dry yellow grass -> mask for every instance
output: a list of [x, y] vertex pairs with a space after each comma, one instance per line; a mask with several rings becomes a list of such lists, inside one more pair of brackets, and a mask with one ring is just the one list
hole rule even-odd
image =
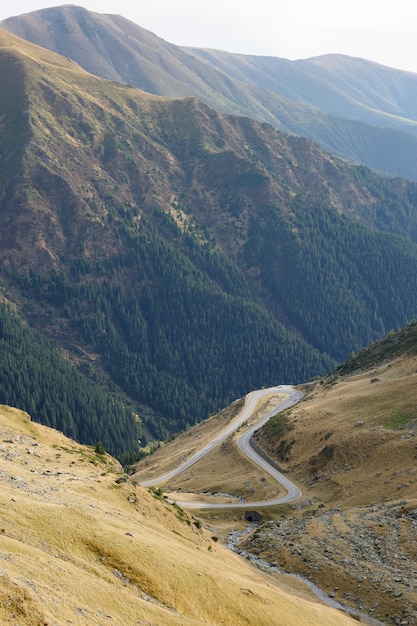
[[196, 526], [191, 516], [130, 482], [115, 483], [122, 475], [121, 469], [113, 459], [96, 455], [93, 449], [80, 446], [57, 432], [33, 423], [21, 411], [0, 407], [0, 624], [60, 626], [64, 624], [135, 626], [139, 624], [176, 625], [300, 625], [337, 625], [353, 623], [348, 617], [319, 603], [305, 589], [291, 588], [258, 571], [212, 539], [210, 533]]
[[[284, 489], [266, 473], [239, 451], [235, 443], [242, 430], [249, 427], [265, 415], [280, 398], [279, 393], [265, 398], [259, 402], [253, 417], [220, 445], [204, 457], [197, 463], [162, 485], [163, 489], [174, 499], [184, 500], [219, 502], [232, 502], [240, 498], [248, 502], [263, 499], [272, 498], [284, 493]], [[174, 440], [163, 446], [153, 454], [137, 464], [133, 479], [139, 481], [157, 477], [179, 465], [196, 451], [202, 448], [237, 416], [243, 404], [243, 399], [236, 401], [219, 414], [191, 429]]]
[[138, 481], [155, 478], [166, 472], [171, 470], [182, 463], [214, 437], [235, 418], [243, 404], [243, 400], [237, 400], [219, 414], [212, 417], [190, 429], [185, 432], [178, 437], [166, 444], [162, 444], [160, 448], [137, 465], [136, 471], [132, 478]]
[[[295, 439], [287, 466], [299, 480], [304, 480], [312, 486], [311, 478], [317, 478], [312, 492], [324, 502], [330, 504], [336, 499], [338, 505], [350, 506], [408, 498], [417, 499], [416, 439], [417, 411], [417, 359], [413, 357], [402, 357], [372, 370], [320, 385], [301, 403], [291, 411], [291, 420], [295, 428], [291, 433], [291, 438]], [[334, 448], [332, 455], [329, 459], [322, 453], [325, 446]]]
[[[415, 537], [415, 513], [417, 506], [417, 357], [404, 355], [383, 362], [380, 366], [354, 374], [335, 377], [305, 386], [306, 398], [287, 412], [287, 419], [292, 428], [281, 436], [291, 443], [284, 462], [279, 454], [279, 442], [261, 436], [259, 442], [302, 489], [303, 497], [297, 504], [259, 510], [265, 520], [269, 520], [246, 538], [240, 546], [287, 571], [305, 575], [343, 604], [348, 604], [355, 610], [363, 609], [387, 624], [402, 622], [414, 623], [417, 618], [417, 595], [414, 590], [417, 555]], [[243, 497], [247, 503], [254, 499], [254, 488], [258, 497], [273, 495], [274, 487], [258, 469], [242, 457], [232, 438], [187, 471], [162, 486], [180, 500], [209, 500], [211, 491]], [[200, 511], [200, 515], [218, 536], [226, 537], [232, 528], [246, 529], [241, 515], [243, 511]], [[171, 442], [153, 459], [147, 460], [162, 474], [170, 454]], [[175, 443], [176, 455], [180, 457], [185, 440], [180, 437]], [[193, 429], [186, 435], [187, 447], [193, 447], [194, 433]], [[206, 444], [201, 425], [199, 445]], [[142, 462], [140, 475], [146, 476], [146, 468]], [[220, 502], [233, 501], [226, 496]]]

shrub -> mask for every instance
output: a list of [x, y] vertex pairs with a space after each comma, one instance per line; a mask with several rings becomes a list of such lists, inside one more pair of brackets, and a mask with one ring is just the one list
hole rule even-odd
[[100, 441], [96, 444], [95, 449], [95, 453], [100, 455], [104, 455], [105, 453], [105, 449], [101, 441]]

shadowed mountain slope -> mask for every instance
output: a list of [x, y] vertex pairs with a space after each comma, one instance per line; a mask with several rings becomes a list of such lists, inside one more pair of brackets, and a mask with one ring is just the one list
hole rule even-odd
[[247, 116], [270, 123], [280, 130], [308, 137], [317, 142], [325, 149], [347, 160], [364, 164], [382, 172], [417, 180], [417, 152], [415, 95], [417, 83], [417, 75], [384, 67], [365, 60], [336, 55], [331, 55], [294, 62], [283, 59], [232, 54], [226, 52], [183, 48], [171, 44], [118, 15], [100, 15], [75, 6], [63, 6], [30, 13], [3, 21], [2, 26], [20, 36], [74, 60], [90, 72], [108, 79], [134, 85], [152, 93], [172, 97], [197, 96], [209, 105], [223, 112]]
[[390, 180], [332, 158], [306, 139], [287, 136], [248, 118], [222, 115], [195, 98], [172, 100], [94, 77], [67, 59], [29, 43], [3, 30], [0, 34], [0, 78], [5, 88], [0, 95], [1, 136], [0, 237], [1, 280], [7, 297], [29, 323], [48, 335], [86, 374], [101, 376], [132, 402], [153, 436], [161, 438], [201, 419], [254, 387], [302, 381], [329, 370], [336, 361], [417, 315], [417, 186], [400, 179]]

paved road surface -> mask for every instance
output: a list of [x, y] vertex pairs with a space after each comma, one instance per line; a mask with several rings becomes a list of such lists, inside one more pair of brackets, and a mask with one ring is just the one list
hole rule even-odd
[[246, 396], [245, 404], [239, 414], [217, 436], [178, 467], [158, 477], [141, 483], [142, 486], [150, 486], [163, 483], [189, 468], [217, 446], [249, 419], [261, 398], [275, 393], [286, 394], [284, 398], [259, 421], [238, 438], [237, 444], [244, 454], [249, 457], [287, 489], [287, 494], [279, 498], [254, 502], [230, 503], [189, 502], [176, 500], [177, 504], [184, 508], [214, 509], [262, 507], [285, 503], [298, 499], [302, 494], [301, 490], [286, 477], [256, 452], [250, 445], [249, 441], [254, 431], [258, 429], [274, 415], [298, 402], [304, 396], [301, 392], [286, 384], [280, 386], [257, 390], [250, 393]]

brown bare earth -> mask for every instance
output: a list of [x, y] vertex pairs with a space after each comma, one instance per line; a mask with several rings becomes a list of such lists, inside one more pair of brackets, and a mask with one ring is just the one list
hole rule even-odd
[[2, 406], [0, 410], [0, 623], [6, 625], [118, 625], [231, 625], [340, 625], [353, 623], [349, 617], [320, 603], [304, 585], [269, 576], [253, 568], [248, 562], [221, 545], [213, 533], [203, 529], [198, 519], [129, 480], [114, 459], [67, 439], [57, 431], [32, 423], [25, 413]]
[[[272, 423], [257, 436], [258, 442], [303, 490], [303, 498], [295, 504], [259, 510], [263, 520], [256, 526], [242, 522], [242, 513], [250, 508], [250, 501], [277, 493], [269, 479], [248, 461], [243, 460], [233, 444], [233, 438], [193, 467], [162, 487], [184, 501], [184, 491], [194, 491], [202, 501], [201, 494], [227, 494], [229, 502], [243, 499], [242, 511], [200, 511], [199, 516], [227, 542], [231, 531], [238, 528], [241, 534], [234, 542], [235, 548], [265, 560], [282, 571], [299, 574], [313, 581], [332, 598], [351, 609], [385, 624], [417, 624], [417, 357], [403, 356], [383, 360], [379, 366], [335, 376], [305, 386], [306, 398], [285, 413], [286, 428], [280, 436], [273, 437], [280, 430]], [[170, 450], [170, 444], [153, 460], [160, 463]], [[175, 443], [178, 450], [182, 441], [180, 437]], [[192, 437], [192, 431], [186, 435], [188, 442]]]

